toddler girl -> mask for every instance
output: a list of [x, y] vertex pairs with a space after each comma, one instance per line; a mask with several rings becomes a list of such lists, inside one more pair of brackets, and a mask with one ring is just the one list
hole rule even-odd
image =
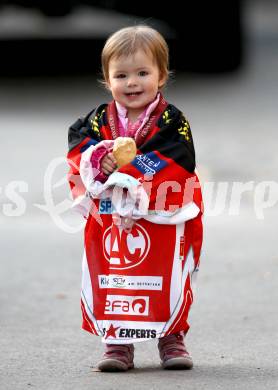
[[[168, 79], [168, 47], [163, 37], [155, 30], [147, 26], [140, 25], [119, 30], [107, 39], [102, 54], [102, 66], [105, 85], [114, 97], [110, 103], [101, 104], [71, 126], [69, 130], [69, 148], [68, 159], [70, 167], [69, 180], [74, 200], [73, 206], [86, 217], [81, 304], [83, 316], [83, 328], [95, 335], [101, 336], [105, 346], [105, 352], [97, 367], [102, 371], [125, 371], [133, 367], [134, 343], [157, 338], [162, 367], [166, 369], [190, 369], [194, 364], [184, 345], [184, 338], [189, 328], [187, 320], [193, 297], [194, 276], [198, 270], [202, 239], [202, 200], [200, 186], [195, 170], [195, 153], [189, 123], [181, 111], [163, 98], [162, 90]], [[113, 149], [117, 137], [128, 137], [135, 140], [138, 152], [133, 160], [118, 168]]]

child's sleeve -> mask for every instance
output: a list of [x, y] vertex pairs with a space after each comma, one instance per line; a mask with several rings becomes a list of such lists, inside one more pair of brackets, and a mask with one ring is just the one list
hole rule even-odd
[[84, 184], [82, 182], [80, 175], [80, 164], [83, 153], [92, 145], [96, 145], [100, 140], [93, 132], [89, 124], [89, 117], [94, 113], [94, 109], [84, 118], [80, 118], [70, 126], [68, 133], [68, 142], [69, 150], [67, 155], [67, 159], [69, 166], [68, 179], [72, 194], [74, 200], [85, 193], [86, 191]]
[[196, 167], [195, 150], [194, 145], [191, 128], [189, 122], [182, 113], [180, 124], [177, 129], [176, 136], [176, 141], [182, 144], [184, 148], [177, 148], [181, 154], [177, 157], [177, 161], [182, 162], [185, 169], [189, 172], [193, 173]]
[[[148, 149], [152, 148], [157, 150], [164, 156], [171, 159], [189, 173], [194, 173], [196, 166], [195, 151], [191, 128], [188, 120], [181, 111], [178, 111], [177, 115], [175, 115], [168, 125], [159, 132], [156, 137], [151, 140], [150, 145], [145, 145]], [[166, 121], [168, 119], [163, 119]]]
[[92, 167], [94, 169], [98, 170], [99, 172], [95, 178], [95, 180], [97, 180], [103, 183], [107, 180], [108, 176], [104, 174], [101, 170], [101, 161], [108, 152], [108, 150], [103, 146], [100, 147], [92, 153], [90, 161], [91, 161]]

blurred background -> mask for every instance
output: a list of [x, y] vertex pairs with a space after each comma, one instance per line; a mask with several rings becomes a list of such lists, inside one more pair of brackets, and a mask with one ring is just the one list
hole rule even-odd
[[99, 67], [99, 56], [107, 35], [124, 26], [136, 24], [141, 22], [149, 24], [156, 28], [166, 37], [172, 52], [171, 66], [183, 70], [214, 72], [234, 70], [240, 66], [242, 58], [242, 32], [241, 19], [243, 10], [241, 0], [235, 0], [226, 4], [220, 1], [200, 2], [193, 2], [185, 1], [181, 3], [176, 0], [165, 6], [159, 6], [154, 2], [142, 0], [138, 3], [129, 1], [109, 0], [64, 0], [60, 1], [50, 0], [39, 1], [1, 0], [0, 4], [1, 10], [0, 23], [1, 51], [5, 61], [1, 61], [1, 68], [5, 73], [14, 74], [82, 74], [86, 72], [92, 73], [93, 68]]
[[[278, 27], [278, 4], [276, 0], [215, 1], [175, 2], [163, 6], [143, 0], [139, 3], [113, 0], [99, 1], [0, 1], [0, 249], [1, 266], [0, 279], [0, 389], [25, 389], [33, 386], [42, 389], [86, 389], [95, 386], [106, 389], [123, 388], [169, 388], [169, 380], [174, 389], [185, 384], [192, 389], [276, 389], [278, 377], [277, 301], [278, 297], [277, 205], [278, 199], [277, 179]], [[187, 372], [161, 372], [155, 342], [136, 345], [136, 369], [123, 376], [102, 376], [92, 370], [102, 352], [100, 340], [80, 330], [81, 316], [79, 302], [83, 240], [83, 220], [69, 209], [71, 202], [66, 176], [67, 130], [70, 124], [101, 102], [108, 101], [111, 97], [100, 85], [100, 51], [107, 36], [119, 28], [143, 22], [160, 30], [169, 42], [171, 65], [174, 75], [164, 92], [166, 99], [183, 110], [191, 124], [202, 185], [214, 191], [204, 191], [206, 213], [204, 245], [196, 298], [190, 317], [191, 328], [186, 342], [195, 362], [195, 370]], [[268, 206], [258, 212], [255, 206], [258, 189], [265, 189], [262, 200]], [[241, 195], [235, 191], [236, 184], [246, 189]]]

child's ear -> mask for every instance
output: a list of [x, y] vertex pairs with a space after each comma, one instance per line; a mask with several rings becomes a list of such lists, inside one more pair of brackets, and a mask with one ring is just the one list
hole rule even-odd
[[167, 80], [167, 76], [164, 74], [163, 73], [160, 77], [158, 86], [160, 87], [158, 88], [162, 88], [165, 84]]
[[111, 91], [111, 88], [109, 80], [105, 80], [104, 85], [105, 83], [105, 88], [109, 91]]

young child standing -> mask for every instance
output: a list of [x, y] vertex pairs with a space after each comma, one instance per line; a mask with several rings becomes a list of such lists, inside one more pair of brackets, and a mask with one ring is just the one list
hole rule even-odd
[[[161, 92], [168, 79], [168, 47], [163, 37], [155, 30], [147, 26], [141, 25], [118, 30], [107, 40], [102, 53], [102, 66], [105, 85], [114, 97], [110, 103], [100, 105], [83, 118], [77, 120], [69, 129], [69, 148], [68, 159], [70, 167], [69, 180], [74, 200], [73, 206], [83, 214], [86, 219], [81, 302], [84, 329], [102, 337], [106, 350], [97, 367], [102, 371], [125, 371], [133, 367], [134, 347], [133, 343], [157, 338], [162, 367], [166, 369], [190, 369], [194, 364], [184, 345], [184, 338], [189, 328], [187, 320], [193, 297], [194, 276], [198, 270], [202, 239], [202, 197], [198, 179], [195, 170], [195, 153], [189, 123], [180, 110], [165, 101]], [[135, 139], [138, 154], [130, 161], [119, 168], [113, 148], [120, 136]]]

